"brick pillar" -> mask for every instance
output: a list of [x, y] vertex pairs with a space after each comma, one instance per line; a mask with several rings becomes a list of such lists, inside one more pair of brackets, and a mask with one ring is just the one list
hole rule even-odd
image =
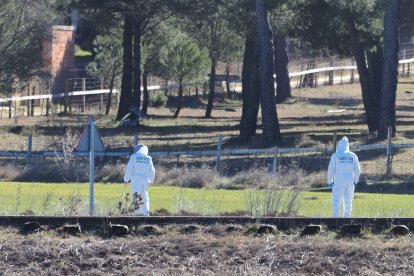
[[74, 68], [74, 53], [75, 27], [71, 26], [53, 26], [46, 35], [43, 44], [43, 68], [51, 75], [51, 93], [60, 93], [65, 92], [65, 83], [69, 75], [69, 69]]

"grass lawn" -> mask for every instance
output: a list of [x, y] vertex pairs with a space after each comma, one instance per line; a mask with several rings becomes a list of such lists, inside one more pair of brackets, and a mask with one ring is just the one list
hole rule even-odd
[[[89, 184], [81, 184], [75, 183], [65, 184], [27, 183], [4, 182], [0, 184], [0, 215], [7, 215], [21, 214], [25, 211], [37, 215], [87, 215], [88, 203]], [[165, 209], [174, 214], [183, 211], [205, 215], [214, 214], [222, 214], [226, 212], [236, 212], [242, 210], [249, 210], [248, 206], [257, 206], [264, 202], [259, 200], [256, 204], [247, 204], [249, 198], [258, 193], [242, 190], [192, 189], [166, 186], [150, 186], [150, 208], [152, 212], [161, 209]], [[355, 197], [353, 216], [358, 217], [414, 217], [414, 195], [379, 194], [365, 193], [357, 193]], [[97, 215], [119, 214], [117, 207], [119, 202], [125, 202], [125, 196], [129, 189], [125, 189], [122, 184], [95, 184], [95, 207]], [[300, 194], [298, 201], [298, 215], [310, 217], [329, 217], [331, 213], [331, 194], [326, 192], [311, 192], [307, 191]], [[283, 192], [282, 203], [289, 197], [289, 192]]]

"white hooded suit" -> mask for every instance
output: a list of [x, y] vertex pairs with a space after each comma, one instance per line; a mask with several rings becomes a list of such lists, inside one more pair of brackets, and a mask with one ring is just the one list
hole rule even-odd
[[136, 214], [140, 214], [148, 217], [149, 211], [149, 204], [148, 187], [149, 183], [153, 183], [155, 175], [155, 170], [153, 165], [152, 158], [148, 154], [148, 149], [145, 145], [139, 144], [135, 147], [136, 152], [130, 157], [126, 170], [124, 177], [124, 183], [131, 181], [132, 198], [135, 192], [142, 196], [143, 202], [139, 209], [135, 211]]
[[360, 175], [360, 164], [357, 155], [349, 150], [349, 145], [347, 137], [344, 137], [338, 142], [336, 151], [331, 158], [328, 169], [328, 183], [334, 183], [332, 190], [332, 199], [333, 217], [339, 217], [341, 204], [343, 201], [344, 211], [344, 217], [349, 217], [351, 216], [355, 185], [358, 183]]

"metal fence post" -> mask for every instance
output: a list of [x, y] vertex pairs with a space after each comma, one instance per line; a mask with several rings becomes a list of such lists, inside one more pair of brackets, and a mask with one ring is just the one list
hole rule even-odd
[[391, 172], [392, 158], [392, 126], [388, 126], [387, 144], [387, 151], [386, 168], [386, 176], [389, 177]]
[[218, 136], [218, 140], [216, 156], [216, 170], [218, 171], [220, 167], [220, 161], [222, 145], [222, 136], [224, 135], [220, 134]]

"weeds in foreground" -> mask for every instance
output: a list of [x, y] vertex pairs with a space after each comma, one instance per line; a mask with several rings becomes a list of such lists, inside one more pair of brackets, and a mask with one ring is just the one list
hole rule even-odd
[[15, 210], [16, 215], [19, 211], [20, 206], [22, 197], [22, 188], [21, 184], [19, 184], [16, 189], [16, 194], [15, 201], [16, 199]]
[[[134, 192], [133, 197], [132, 195], [132, 200], [130, 200], [130, 193], [125, 193], [123, 192], [119, 200], [118, 201], [116, 210], [119, 215], [126, 215], [136, 213], [141, 207], [144, 204], [142, 196], [137, 192]], [[109, 216], [114, 215], [110, 211]]]
[[269, 187], [259, 191], [250, 189], [245, 191], [245, 196], [246, 208], [249, 214], [256, 216], [293, 216], [297, 214], [300, 207], [301, 198], [300, 200], [301, 190], [294, 190], [278, 189], [274, 187]]
[[74, 153], [76, 150], [79, 138], [79, 132], [72, 129], [68, 128], [65, 133], [64, 137], [53, 137], [51, 146], [59, 151], [62, 150], [64, 155], [63, 158], [55, 158], [55, 164], [62, 178], [67, 182], [80, 182], [86, 180], [88, 176], [89, 172], [89, 166], [84, 158], [77, 157]]
[[82, 200], [80, 195], [79, 190], [70, 193], [68, 197], [60, 197], [59, 200], [60, 205], [62, 209], [64, 215], [72, 216], [73, 215], [77, 215], [81, 214], [82, 209], [81, 208], [81, 204]]
[[55, 197], [54, 193], [50, 191], [47, 191], [45, 195], [42, 197], [41, 204], [42, 212], [44, 215], [51, 206]]

